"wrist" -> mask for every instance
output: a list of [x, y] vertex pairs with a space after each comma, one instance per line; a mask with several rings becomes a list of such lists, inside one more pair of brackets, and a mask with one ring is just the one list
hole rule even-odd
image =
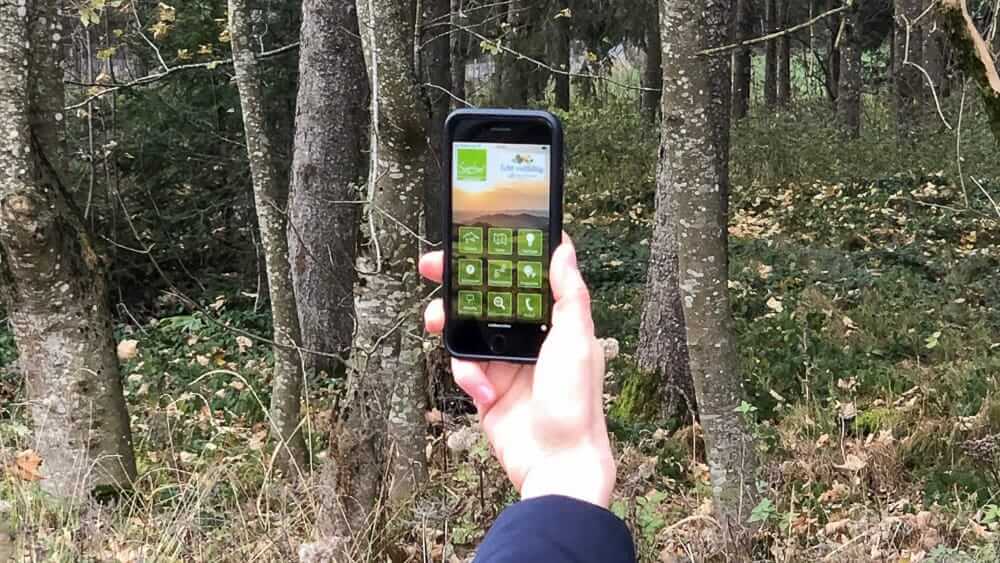
[[616, 479], [616, 466], [608, 447], [584, 446], [576, 449], [551, 454], [532, 467], [523, 480], [520, 490], [522, 500], [553, 495], [569, 497], [605, 508], [609, 507]]

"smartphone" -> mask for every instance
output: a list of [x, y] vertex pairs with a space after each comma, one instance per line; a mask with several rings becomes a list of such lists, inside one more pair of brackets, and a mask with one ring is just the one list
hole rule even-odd
[[550, 325], [553, 300], [549, 284], [549, 265], [552, 252], [561, 243], [563, 192], [563, 134], [560, 122], [554, 115], [539, 110], [457, 110], [446, 119], [444, 145], [445, 173], [444, 206], [444, 282], [446, 318], [444, 341], [449, 354], [459, 358], [527, 363], [535, 362]]

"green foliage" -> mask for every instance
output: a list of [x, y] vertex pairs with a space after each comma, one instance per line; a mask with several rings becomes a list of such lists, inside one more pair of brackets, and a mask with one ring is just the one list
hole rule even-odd
[[767, 522], [777, 517], [778, 513], [777, 507], [774, 504], [769, 498], [764, 498], [754, 507], [747, 521], [751, 523], [760, 522]]

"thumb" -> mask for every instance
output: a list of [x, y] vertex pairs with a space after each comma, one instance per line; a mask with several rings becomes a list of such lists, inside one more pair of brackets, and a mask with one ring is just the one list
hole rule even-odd
[[559, 330], [576, 329], [588, 336], [594, 336], [594, 327], [591, 312], [591, 304], [589, 292], [578, 267], [575, 247], [568, 236], [564, 236], [563, 242], [553, 254], [550, 267], [550, 284], [555, 302], [552, 314], [553, 328]]

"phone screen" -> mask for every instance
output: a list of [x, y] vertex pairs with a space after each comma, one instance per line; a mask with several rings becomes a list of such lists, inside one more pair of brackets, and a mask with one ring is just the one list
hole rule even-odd
[[550, 233], [551, 145], [455, 141], [452, 145], [451, 163], [452, 215], [451, 293], [449, 297], [452, 317], [464, 321], [480, 321], [495, 330], [527, 324], [545, 329], [551, 305], [548, 276], [551, 248]]

